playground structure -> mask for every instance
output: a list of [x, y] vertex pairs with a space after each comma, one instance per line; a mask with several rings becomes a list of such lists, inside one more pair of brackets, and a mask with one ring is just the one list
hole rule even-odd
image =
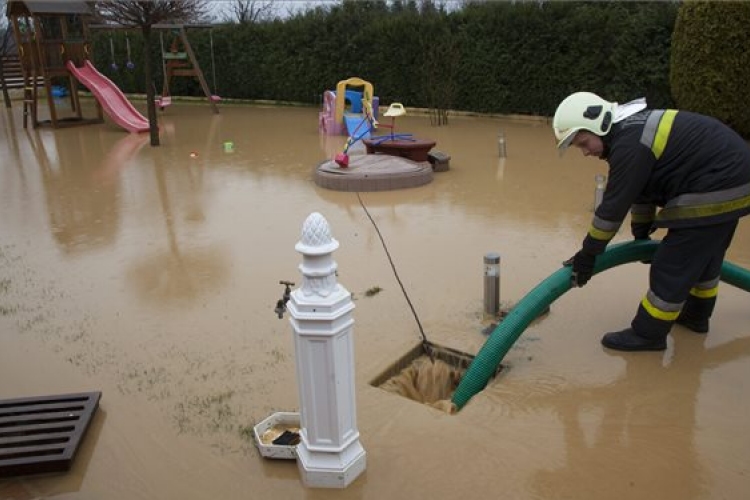
[[[323, 97], [323, 110], [319, 114], [318, 126], [320, 132], [329, 135], [347, 135], [352, 136], [358, 128], [362, 128], [363, 122], [367, 121], [366, 113], [370, 113], [372, 119], [377, 120], [378, 115], [379, 99], [374, 93], [372, 84], [358, 77], [352, 77], [338, 82], [335, 91], [329, 90], [325, 91]], [[349, 89], [348, 87], [362, 88], [362, 90]], [[347, 112], [347, 102], [350, 106]]]
[[[159, 33], [162, 58], [163, 84], [161, 96], [157, 98], [157, 106], [162, 110], [171, 104], [170, 84], [174, 77], [194, 77], [199, 83], [214, 113], [219, 114], [216, 103], [222, 99], [210, 90], [206, 79], [188, 39], [185, 25], [172, 25], [160, 24], [153, 27], [165, 30], [170, 30], [175, 34], [168, 50], [165, 50], [163, 31]], [[213, 35], [209, 32], [211, 44], [211, 65], [214, 89], [216, 88], [215, 65], [213, 42]]]
[[[334, 159], [337, 164], [344, 168], [348, 167], [349, 161], [348, 153], [350, 148], [360, 141], [363, 141], [367, 148], [367, 153], [372, 153], [379, 152], [370, 147], [368, 140], [378, 144], [384, 141], [392, 141], [404, 138], [410, 138], [411, 134], [403, 134], [396, 136], [394, 132], [395, 128], [395, 117], [406, 115], [406, 111], [401, 103], [393, 103], [386, 112], [384, 116], [391, 117], [391, 125], [382, 125], [373, 117], [371, 108], [366, 101], [363, 100], [363, 118], [358, 120], [356, 124], [352, 123], [353, 126], [343, 152], [337, 154]], [[375, 137], [371, 135], [380, 125], [391, 129], [391, 135]], [[414, 158], [408, 158], [417, 161], [427, 161], [425, 150], [424, 160], [417, 160]], [[409, 157], [406, 153], [400, 156]]]
[[[390, 125], [379, 123], [377, 119], [379, 103], [379, 98], [375, 97], [372, 84], [358, 77], [353, 77], [338, 82], [335, 91], [327, 90], [323, 97], [323, 109], [319, 114], [318, 124], [320, 133], [327, 135], [341, 135], [345, 134], [349, 136], [343, 151], [335, 155], [334, 161], [340, 168], [345, 169], [349, 166], [349, 149], [361, 140], [368, 154], [384, 154], [404, 158], [418, 163], [429, 162], [437, 172], [448, 170], [448, 156], [440, 152], [433, 154], [429, 153], [437, 142], [427, 139], [416, 139], [410, 134], [395, 134], [395, 118], [407, 114], [402, 103], [393, 102], [383, 116], [390, 118]], [[389, 134], [376, 136], [372, 133], [380, 127], [391, 129]], [[362, 91], [349, 89], [349, 87], [363, 88]]]
[[[86, 2], [81, 1], [59, 2], [29, 2], [13, 0], [7, 4], [7, 15], [13, 30], [23, 74], [23, 105], [24, 127], [28, 126], [29, 117], [34, 128], [48, 123], [38, 120], [39, 85], [43, 86], [48, 99], [50, 123], [54, 128], [103, 122], [102, 105], [98, 101], [96, 115], [93, 119], [83, 117], [78, 95], [78, 82], [66, 65], [69, 60], [79, 65], [89, 58], [91, 46], [89, 24], [92, 13]], [[72, 116], [62, 118], [57, 108], [57, 100], [53, 98], [53, 87], [58, 84], [68, 87]]]
[[[221, 97], [211, 90], [188, 37], [187, 32], [189, 28], [209, 28], [212, 80], [214, 91], [216, 87], [216, 66], [215, 61], [212, 28], [211, 24], [172, 24], [160, 23], [152, 25], [153, 29], [159, 31], [163, 82], [161, 94], [155, 97], [155, 102], [158, 108], [163, 110], [172, 104], [171, 84], [174, 77], [192, 77], [197, 81], [209, 104], [213, 113], [219, 114], [217, 102], [221, 101]], [[92, 25], [91, 29], [122, 30], [128, 30], [133, 29], [128, 27], [105, 25]], [[129, 39], [126, 34], [127, 59], [126, 66], [132, 69], [133, 64], [130, 57], [130, 46]], [[113, 69], [117, 68], [113, 41], [110, 38], [110, 48], [112, 61], [110, 65]], [[171, 32], [172, 39], [167, 50], [164, 39], [165, 32]]]
[[[344, 191], [377, 191], [407, 188], [427, 184], [433, 180], [433, 171], [444, 171], [448, 169], [448, 156], [440, 152], [438, 156], [429, 152], [437, 143], [431, 140], [417, 139], [410, 134], [395, 134], [395, 119], [407, 113], [402, 103], [393, 102], [382, 116], [390, 118], [390, 124], [379, 123], [377, 119], [378, 98], [374, 96], [372, 84], [360, 78], [353, 77], [338, 82], [336, 91], [325, 91], [323, 101], [324, 108], [319, 114], [319, 131], [322, 136], [348, 134], [344, 150], [335, 154], [333, 158], [322, 162], [315, 169], [315, 181], [317, 185], [330, 189]], [[360, 141], [365, 147], [362, 152], [350, 160], [349, 150]], [[372, 135], [379, 127], [391, 129], [388, 134]], [[362, 88], [362, 91], [348, 89], [348, 87]]]
[[[144, 132], [149, 130], [148, 120], [136, 109], [116, 84], [96, 69], [92, 61], [91, 28], [115, 29], [111, 26], [99, 26], [91, 24], [93, 14], [87, 1], [44, 2], [11, 0], [7, 4], [7, 14], [13, 30], [23, 74], [23, 122], [26, 129], [30, 118], [32, 126], [50, 125], [54, 128], [102, 123], [104, 110], [116, 124], [131, 132]], [[219, 112], [216, 103], [219, 99], [211, 93], [187, 37], [185, 24], [158, 24], [151, 27], [161, 30], [172, 30], [176, 35], [169, 53], [163, 52], [164, 64], [164, 88], [169, 99], [165, 100], [164, 90], [158, 104], [163, 109], [170, 98], [169, 85], [172, 76], [191, 76], [197, 78], [215, 114]], [[96, 116], [87, 118], [83, 116], [78, 93], [79, 84], [83, 84], [96, 97]], [[43, 87], [49, 109], [50, 120], [39, 120], [40, 87]], [[57, 106], [64, 101], [57, 98], [59, 88], [68, 89], [71, 113], [65, 113]], [[128, 53], [128, 65], [132, 64]]]

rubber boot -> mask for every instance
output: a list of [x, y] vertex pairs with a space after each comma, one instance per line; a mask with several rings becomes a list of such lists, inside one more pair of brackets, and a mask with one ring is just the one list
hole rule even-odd
[[640, 335], [632, 328], [628, 328], [620, 331], [607, 333], [602, 337], [601, 344], [608, 348], [623, 351], [660, 351], [666, 349], [666, 336], [645, 337]]
[[690, 295], [686, 301], [682, 310], [675, 322], [683, 326], [696, 333], [706, 334], [709, 330], [709, 321], [716, 303], [716, 297], [704, 298], [700, 298]]

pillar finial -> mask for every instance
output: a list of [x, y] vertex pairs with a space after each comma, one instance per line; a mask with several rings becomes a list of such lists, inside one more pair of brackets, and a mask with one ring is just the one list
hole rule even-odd
[[324, 298], [329, 296], [335, 292], [337, 288], [336, 273], [337, 265], [332, 256], [332, 252], [338, 248], [339, 242], [332, 237], [330, 227], [326, 219], [319, 212], [313, 212], [307, 218], [303, 224], [300, 241], [295, 245], [295, 249], [303, 255], [303, 260], [299, 267], [303, 277], [301, 293], [308, 297], [317, 295]]
[[303, 224], [300, 241], [296, 244], [295, 249], [302, 254], [313, 255], [318, 255], [331, 253], [337, 249], [339, 245], [338, 241], [332, 237], [330, 226], [324, 216], [317, 212], [313, 212], [307, 218]]

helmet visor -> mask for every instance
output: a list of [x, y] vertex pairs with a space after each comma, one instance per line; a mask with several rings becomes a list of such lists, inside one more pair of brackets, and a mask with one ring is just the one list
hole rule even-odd
[[569, 147], [576, 135], [580, 130], [580, 128], [575, 127], [567, 130], [558, 132], [556, 130], [556, 135], [558, 139], [557, 148], [560, 154], [561, 154]]

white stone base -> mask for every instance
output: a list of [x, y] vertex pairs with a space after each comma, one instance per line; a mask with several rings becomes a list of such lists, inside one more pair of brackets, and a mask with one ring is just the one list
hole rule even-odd
[[355, 480], [366, 468], [366, 453], [359, 441], [355, 441], [341, 453], [317, 452], [308, 450], [303, 441], [297, 447], [297, 462], [303, 484], [307, 487], [314, 488], [345, 488]]

